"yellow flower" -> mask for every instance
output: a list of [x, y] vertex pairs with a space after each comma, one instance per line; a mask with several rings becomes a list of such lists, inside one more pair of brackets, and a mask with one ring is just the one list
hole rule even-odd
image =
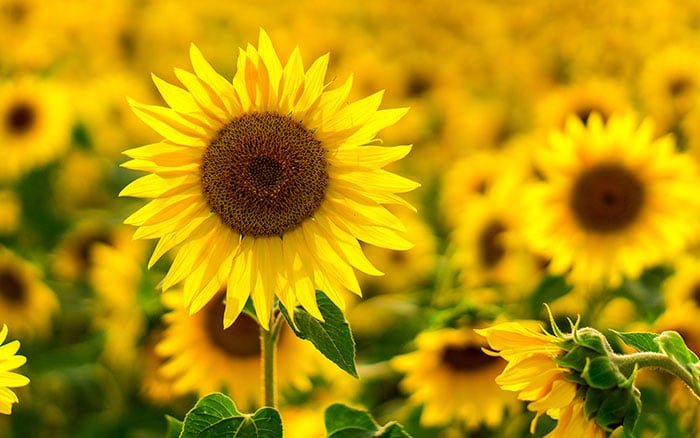
[[16, 231], [20, 222], [22, 206], [21, 200], [15, 192], [10, 190], [0, 190], [0, 235], [12, 234]]
[[141, 251], [139, 255], [121, 251], [114, 247], [103, 243], [96, 243], [91, 251], [92, 259], [92, 266], [89, 272], [89, 279], [97, 298], [96, 313], [93, 322], [96, 328], [105, 332], [103, 359], [118, 372], [133, 371], [139, 364], [139, 353], [137, 346], [145, 330], [145, 316], [142, 312], [138, 298], [139, 284], [142, 278], [141, 264], [145, 254], [143, 242], [135, 242]]
[[545, 413], [552, 418], [560, 421], [554, 429], [546, 437], [554, 438], [570, 436], [583, 437], [604, 437], [606, 432], [596, 424], [595, 419], [587, 419], [582, 412], [583, 400], [577, 396], [578, 386], [565, 378], [572, 370], [558, 365], [555, 359], [562, 356], [566, 351], [559, 344], [561, 340], [554, 336], [534, 330], [532, 322], [506, 322], [484, 329], [474, 330], [479, 334], [485, 337], [492, 349], [497, 351], [491, 354], [503, 357], [508, 363], [504, 370], [494, 381], [504, 390], [519, 392], [518, 399], [530, 402], [527, 409], [537, 413], [531, 424], [530, 431], [534, 433], [539, 417]]
[[[190, 316], [182, 303], [182, 292], [173, 290], [160, 296], [163, 302], [170, 311], [164, 317], [166, 328], [162, 338], [156, 347], [156, 352], [165, 360], [160, 369], [161, 374], [172, 381], [172, 390], [179, 395], [196, 392], [200, 397], [212, 392], [226, 391], [241, 409], [250, 410], [260, 407], [261, 387], [260, 329], [256, 321], [246, 313], [241, 314], [234, 324], [225, 329], [221, 323], [224, 311], [223, 291], [207, 304], [202, 311]], [[325, 359], [311, 344], [296, 337], [285, 323], [281, 330], [276, 352], [279, 365], [277, 371], [279, 388], [282, 396], [289, 389], [306, 391], [312, 388], [310, 377], [323, 372]]]
[[66, 150], [70, 141], [71, 117], [71, 108], [65, 91], [61, 85], [49, 81], [26, 77], [18, 80], [8, 81], [0, 84], [0, 154], [3, 158], [0, 162], [0, 180], [13, 180], [32, 168], [46, 164]]
[[494, 427], [502, 421], [505, 408], [516, 409], [517, 400], [510, 394], [499, 391], [494, 379], [503, 369], [502, 363], [481, 350], [485, 345], [481, 339], [474, 335], [471, 329], [458, 329], [447, 328], [419, 334], [416, 340], [417, 351], [393, 358], [391, 363], [394, 368], [406, 374], [400, 385], [409, 395], [410, 402], [424, 405], [420, 420], [423, 426], [446, 425], [453, 421], [462, 423], [469, 429], [477, 428], [482, 423]]
[[[0, 413], [5, 414], [11, 414], [12, 405], [18, 402], [17, 396], [10, 388], [25, 386], [30, 382], [28, 378], [12, 371], [26, 363], [26, 357], [16, 354], [20, 346], [20, 342], [16, 340], [0, 346]], [[0, 332], [0, 345], [4, 343], [8, 333], [7, 325], [3, 324], [2, 330]]]
[[638, 125], [633, 114], [613, 115], [605, 125], [599, 115], [595, 113], [589, 117], [587, 127], [574, 117], [569, 118], [564, 131], [553, 133], [549, 145], [537, 151], [537, 166], [545, 180], [528, 193], [526, 202], [530, 213], [527, 232], [531, 246], [552, 260], [549, 267], [553, 273], [568, 273], [573, 284], [617, 286], [623, 277], [635, 278], [646, 268], [652, 266], [681, 251], [697, 233], [698, 202], [695, 193], [698, 183], [697, 167], [691, 158], [676, 151], [672, 137], [653, 138], [653, 125], [649, 119]]
[[267, 329], [274, 295], [289, 309], [301, 304], [313, 317], [322, 318], [315, 301], [315, 289], [323, 290], [337, 306], [344, 308], [343, 291], [361, 294], [353, 267], [368, 274], [381, 274], [363, 255], [358, 240], [382, 247], [400, 250], [410, 248], [403, 224], [385, 208], [384, 204], [408, 204], [396, 194], [414, 190], [418, 184], [382, 169], [385, 165], [403, 158], [411, 146], [374, 146], [377, 131], [400, 120], [406, 109], [377, 110], [383, 93], [379, 92], [347, 105], [352, 77], [330, 91], [323, 82], [329, 57], [319, 57], [305, 73], [299, 49], [295, 49], [284, 67], [280, 62], [267, 34], [261, 30], [257, 49], [251, 45], [240, 51], [236, 75], [230, 83], [216, 72], [193, 44], [190, 52], [195, 74], [178, 69], [174, 72], [186, 90], [153, 77], [170, 108], [131, 103], [137, 116], [166, 138], [162, 142], [125, 151], [133, 159], [122, 166], [151, 173], [130, 183], [120, 195], [154, 199], [124, 221], [139, 227], [134, 238], [159, 240], [149, 264], [155, 263], [164, 253], [177, 247], [177, 255], [163, 282], [163, 290], [184, 281], [184, 300], [191, 313], [199, 311], [228, 282], [224, 326], [232, 325], [250, 296], [261, 325]]
[[42, 280], [42, 273], [39, 267], [21, 258], [8, 249], [0, 246], [0, 320], [12, 326], [15, 333], [25, 336], [45, 336], [49, 334], [52, 316], [59, 309], [59, 302], [54, 292]]

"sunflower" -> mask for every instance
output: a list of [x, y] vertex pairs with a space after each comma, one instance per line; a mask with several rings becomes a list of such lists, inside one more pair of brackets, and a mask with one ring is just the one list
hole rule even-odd
[[603, 78], [584, 81], [554, 89], [545, 95], [537, 105], [537, 125], [546, 130], [553, 128], [560, 129], [564, 127], [566, 119], [569, 115], [574, 115], [585, 123], [590, 115], [594, 112], [598, 112], [606, 120], [613, 114], [627, 110], [630, 106], [629, 99], [626, 95], [626, 90], [624, 82]]
[[406, 113], [405, 109], [378, 110], [382, 92], [346, 105], [353, 77], [331, 91], [323, 83], [329, 57], [321, 56], [304, 72], [299, 49], [295, 49], [283, 68], [266, 33], [261, 29], [258, 49], [250, 45], [239, 53], [237, 72], [231, 83], [215, 72], [193, 44], [190, 53], [195, 74], [178, 69], [174, 72], [187, 90], [172, 85], [154, 76], [154, 81], [170, 108], [132, 103], [135, 114], [166, 138], [162, 142], [128, 150], [125, 168], [151, 172], [126, 186], [119, 195], [154, 199], [124, 221], [139, 227], [134, 236], [138, 239], [159, 239], [149, 265], [177, 246], [177, 254], [163, 282], [163, 290], [184, 281], [184, 300], [191, 313], [199, 311], [228, 282], [224, 326], [233, 324], [250, 295], [261, 326], [267, 329], [275, 294], [288, 309], [300, 304], [314, 317], [322, 318], [315, 300], [315, 289], [323, 290], [338, 307], [344, 307], [343, 290], [361, 294], [353, 267], [368, 274], [381, 274], [364, 256], [357, 240], [395, 250], [410, 249], [403, 225], [383, 204], [408, 204], [396, 194], [416, 189], [418, 184], [382, 169], [384, 165], [399, 160], [409, 152], [410, 146], [383, 147], [371, 145], [378, 130], [396, 122]]
[[138, 363], [139, 355], [136, 347], [145, 330], [145, 317], [138, 299], [138, 291], [142, 276], [141, 264], [145, 254], [143, 242], [135, 242], [142, 252], [133, 254], [123, 252], [110, 245], [97, 242], [91, 252], [92, 258], [92, 266], [89, 273], [89, 279], [97, 298], [96, 314], [94, 320], [94, 327], [105, 332], [103, 359], [115, 369], [120, 371], [133, 370]]
[[53, 314], [58, 310], [59, 304], [56, 295], [42, 280], [42, 274], [38, 266], [24, 260], [6, 248], [0, 247], [0, 320], [12, 326], [14, 332], [23, 336], [41, 336], [48, 335]]
[[469, 287], [479, 287], [489, 285], [501, 287], [508, 292], [506, 300], [517, 300], [534, 287], [542, 275], [541, 260], [529, 249], [524, 238], [524, 222], [521, 213], [522, 209], [521, 200], [522, 193], [527, 190], [529, 179], [519, 166], [512, 165], [493, 179], [481, 197], [474, 198], [464, 210], [452, 234], [453, 249], [451, 253], [452, 262], [460, 271], [460, 277], [463, 284]]
[[15, 192], [11, 190], [0, 190], [0, 235], [5, 235], [14, 233], [18, 228], [20, 220], [22, 207], [21, 200]]
[[[242, 313], [232, 325], [224, 329], [221, 322], [225, 309], [224, 290], [208, 303], [200, 313], [190, 316], [183, 304], [181, 291], [174, 290], [161, 295], [163, 302], [170, 311], [163, 317], [167, 327], [155, 350], [165, 361], [160, 370], [164, 377], [171, 380], [173, 391], [180, 395], [195, 391], [200, 397], [209, 393], [225, 390], [241, 409], [253, 409], [259, 407], [261, 394], [260, 333], [257, 321], [246, 313]], [[323, 366], [322, 358], [310, 343], [298, 339], [286, 325], [282, 328], [277, 348], [278, 371], [278, 382], [281, 393], [290, 389], [305, 391], [311, 389], [310, 377], [316, 375]]]
[[636, 278], [643, 269], [664, 261], [667, 257], [682, 251], [697, 232], [698, 201], [695, 192], [699, 181], [694, 161], [686, 155], [676, 152], [672, 136], [653, 138], [653, 124], [648, 119], [638, 125], [633, 114], [613, 115], [605, 125], [600, 115], [594, 113], [589, 117], [587, 127], [574, 117], [569, 118], [564, 132], [554, 132], [548, 145], [536, 151], [537, 166], [545, 180], [528, 192], [526, 201], [529, 210], [527, 235], [533, 247], [551, 260], [549, 267], [553, 273], [568, 273], [574, 284], [617, 286], [623, 277]]
[[2, 330], [0, 332], [0, 368], [0, 413], [11, 415], [12, 405], [18, 402], [17, 396], [10, 388], [25, 386], [29, 383], [29, 378], [11, 371], [26, 363], [26, 357], [16, 354], [20, 346], [20, 342], [16, 340], [3, 345], [7, 337], [8, 331], [7, 325], [3, 324]]
[[65, 90], [58, 84], [45, 80], [26, 78], [0, 83], [0, 154], [4, 157], [0, 162], [0, 180], [11, 181], [30, 169], [47, 163], [61, 154], [68, 146], [70, 141], [71, 113]]
[[477, 329], [476, 332], [486, 338], [489, 345], [495, 352], [489, 353], [507, 360], [508, 364], [494, 381], [504, 390], [518, 392], [518, 399], [528, 401], [528, 409], [537, 413], [531, 423], [530, 432], [534, 433], [539, 417], [544, 413], [558, 421], [556, 426], [546, 437], [553, 438], [573, 436], [589, 438], [602, 438], [606, 436], [605, 431], [596, 423], [595, 418], [588, 418], [589, 414], [584, 414], [583, 407], [585, 400], [578, 395], [578, 384], [568, 381], [567, 376], [573, 370], [559, 365], [556, 361], [568, 351], [560, 347], [560, 338], [534, 330], [534, 322], [517, 321], [498, 324], [485, 329]]
[[503, 363], [496, 358], [486, 354], [481, 350], [486, 344], [468, 328], [444, 328], [438, 330], [422, 332], [416, 339], [416, 351], [395, 357], [390, 361], [393, 368], [406, 374], [399, 386], [408, 393], [410, 402], [424, 405], [420, 420], [423, 426], [435, 426], [446, 425], [452, 422], [464, 424], [469, 429], [477, 428], [482, 423], [492, 427], [498, 425], [503, 418], [505, 408], [516, 409], [519, 405], [514, 395], [499, 390], [494, 380], [503, 369]]
[[640, 94], [645, 108], [648, 112], [657, 122], [660, 130], [670, 130], [675, 129], [685, 116], [696, 106], [700, 92], [700, 67], [693, 61], [698, 55], [698, 50], [683, 46], [670, 46], [649, 58], [644, 66], [639, 79]]

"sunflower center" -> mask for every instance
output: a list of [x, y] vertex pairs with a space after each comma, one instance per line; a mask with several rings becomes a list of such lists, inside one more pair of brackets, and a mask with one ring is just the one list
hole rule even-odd
[[26, 102], [18, 102], [11, 106], [5, 117], [5, 127], [8, 132], [18, 135], [22, 135], [30, 131], [35, 122], [36, 116], [34, 108]]
[[211, 342], [231, 357], [243, 358], [260, 357], [260, 336], [259, 327], [256, 321], [245, 313], [241, 313], [233, 324], [225, 330], [223, 327], [223, 319], [225, 307], [223, 300], [223, 294], [210, 302], [205, 309], [206, 313], [206, 329]]
[[454, 371], [461, 372], [468, 372], [482, 368], [493, 362], [495, 358], [487, 355], [482, 351], [480, 347], [469, 345], [471, 346], [447, 346], [442, 353], [442, 362]]
[[636, 219], [642, 208], [645, 194], [644, 187], [640, 181], [624, 167], [613, 164], [608, 164], [592, 168], [584, 172], [575, 183], [573, 187], [570, 206], [579, 224], [588, 231], [605, 233], [617, 231], [625, 228]]
[[505, 256], [505, 249], [502, 240], [502, 233], [507, 230], [499, 220], [493, 220], [486, 225], [479, 236], [479, 253], [482, 264], [487, 268], [491, 268], [498, 264], [498, 262]]
[[671, 81], [668, 85], [668, 91], [671, 97], [679, 97], [687, 93], [692, 87], [692, 82], [689, 78], [683, 77], [678, 77]]
[[697, 306], [700, 306], [700, 283], [697, 283], [692, 286], [691, 291], [690, 297], [694, 302]]
[[200, 168], [203, 193], [210, 207], [227, 226], [243, 235], [258, 237], [279, 236], [296, 228], [304, 221], [312, 216], [324, 199], [328, 178], [325, 150], [311, 131], [289, 117], [274, 113], [250, 113], [235, 119], [221, 129], [204, 152]]
[[0, 270], [0, 295], [7, 301], [14, 303], [21, 303], [24, 299], [26, 292], [25, 284], [20, 277], [14, 272], [7, 270]]

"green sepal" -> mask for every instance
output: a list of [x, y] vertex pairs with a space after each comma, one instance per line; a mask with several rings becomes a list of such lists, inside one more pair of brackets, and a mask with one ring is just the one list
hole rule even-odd
[[590, 420], [592, 418], [596, 415], [602, 404], [605, 399], [605, 392], [589, 387], [586, 391], [584, 399], [584, 412], [585, 418]]
[[607, 345], [607, 341], [603, 335], [595, 329], [589, 328], [584, 328], [580, 330], [574, 331], [574, 340], [578, 345], [583, 346], [600, 354], [607, 355], [608, 350]]
[[580, 373], [583, 372], [587, 362], [592, 355], [592, 352], [587, 349], [576, 346], [570, 350], [560, 358], [555, 359], [558, 365], [574, 370]]
[[183, 422], [169, 415], [165, 415], [167, 423], [166, 438], [177, 438], [181, 435], [183, 427]]
[[660, 347], [655, 340], [658, 335], [653, 333], [641, 332], [620, 332], [613, 330], [611, 330], [623, 343], [641, 352], [647, 352], [660, 353], [662, 352]]
[[612, 363], [607, 356], [600, 356], [589, 360], [588, 361], [581, 375], [586, 381], [590, 387], [601, 389], [609, 389], [617, 386], [627, 380]]
[[369, 413], [363, 410], [355, 409], [339, 403], [330, 406], [326, 409], [324, 419], [327, 438], [410, 438], [410, 436], [399, 423], [393, 421], [381, 426], [373, 419]]
[[321, 291], [316, 290], [316, 297], [317, 304], [324, 321], [318, 320], [302, 307], [298, 305], [294, 310], [294, 316], [293, 323], [288, 312], [280, 302], [280, 310], [297, 337], [311, 342], [316, 348], [320, 352], [344, 371], [358, 379], [355, 360], [355, 344], [349, 324], [345, 319], [343, 312]]
[[641, 402], [637, 393], [625, 388], [615, 388], [617, 389], [604, 391], [604, 399], [599, 408], [596, 414], [596, 421], [599, 426], [607, 431], [611, 431], [622, 425], [629, 430], [632, 430], [641, 410]]
[[239, 413], [234, 402], [227, 396], [220, 393], [213, 393], [199, 400], [192, 410], [186, 414], [180, 438], [212, 438], [216, 437], [239, 438], [282, 438], [283, 432], [281, 417], [275, 409], [267, 407], [259, 409], [254, 415]]

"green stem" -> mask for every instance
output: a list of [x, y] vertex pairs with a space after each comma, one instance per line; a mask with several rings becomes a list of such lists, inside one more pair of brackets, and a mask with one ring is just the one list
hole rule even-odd
[[626, 376], [630, 376], [634, 370], [635, 366], [639, 369], [646, 368], [654, 368], [663, 370], [679, 378], [700, 398], [700, 388], [697, 381], [696, 382], [691, 373], [677, 362], [665, 354], [650, 352], [637, 352], [639, 353], [626, 354], [622, 355], [618, 354], [609, 354], [612, 361], [617, 365], [619, 370]]
[[281, 315], [277, 312], [273, 312], [269, 326], [269, 330], [265, 330], [262, 326], [260, 327], [261, 339], [261, 362], [263, 381], [263, 396], [264, 406], [276, 408], [277, 404], [276, 356], [276, 347], [282, 320]]

